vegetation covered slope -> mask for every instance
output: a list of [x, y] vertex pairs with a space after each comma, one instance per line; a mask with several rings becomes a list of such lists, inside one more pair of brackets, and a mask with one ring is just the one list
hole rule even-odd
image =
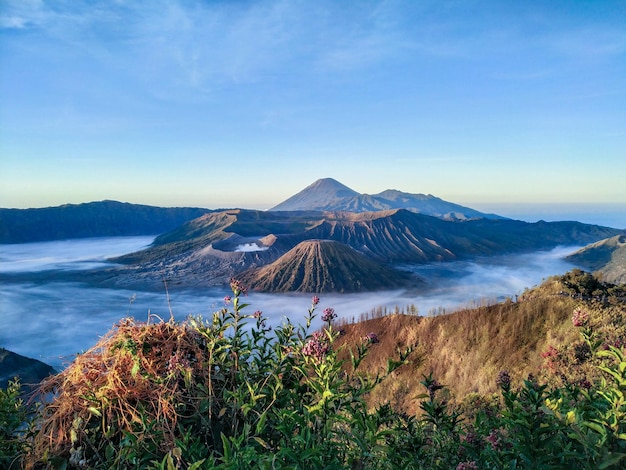
[[0, 243], [21, 243], [78, 238], [119, 236], [156, 235], [173, 229], [188, 221], [205, 214], [208, 209], [177, 207], [179, 208], [166, 208], [112, 201], [100, 201], [80, 204], [68, 204], [56, 207], [25, 209], [10, 209], [0, 208]]
[[569, 260], [582, 266], [587, 269], [597, 272], [605, 281], [618, 284], [626, 283], [626, 235], [617, 235], [617, 236], [596, 242], [585, 247], [568, 257]]
[[[509, 300], [495, 305], [461, 310], [454, 313], [431, 317], [394, 314], [343, 326], [343, 334], [337, 343], [348, 345], [353, 344], [370, 331], [376, 332], [380, 342], [374, 347], [380, 351], [367, 357], [362, 365], [373, 374], [386, 368], [386, 358], [397, 350], [412, 347], [415, 351], [412, 363], [396, 371], [391, 379], [372, 393], [372, 400], [379, 403], [390, 402], [396, 407], [415, 413], [420, 407], [415, 395], [423, 376], [430, 373], [447, 386], [452, 398], [461, 401], [471, 393], [487, 395], [498, 391], [494, 378], [500, 370], [508, 370], [513, 380], [520, 380], [530, 375], [543, 376], [551, 362], [577, 363], [576, 355], [586, 354], [578, 330], [572, 326], [572, 312], [581, 307], [590, 313], [590, 322], [603, 338], [603, 343], [621, 346], [626, 345], [626, 288], [604, 283], [581, 270], [574, 270], [566, 275], [551, 278], [538, 287], [525, 292], [516, 302]], [[562, 372], [573, 377], [572, 370]]]
[[[29, 419], [13, 385], [0, 393], [0, 463], [6, 468], [43, 468], [232, 469], [236, 468], [437, 469], [619, 469], [626, 461], [626, 369], [624, 288], [602, 283], [587, 273], [575, 271], [528, 292], [519, 303], [508, 302], [500, 311], [483, 310], [469, 321], [456, 315], [413, 319], [399, 328], [400, 315], [383, 318], [377, 323], [338, 326], [333, 308], [321, 312], [322, 329], [312, 332], [309, 328], [319, 301], [315, 295], [302, 327], [288, 322], [271, 331], [262, 312], [245, 313], [240, 282], [232, 282], [233, 296], [211, 319], [191, 318], [185, 322], [138, 323], [124, 319], [92, 349], [78, 356], [66, 370], [44, 382], [41, 391], [51, 399]], [[441, 372], [454, 368], [461, 387], [449, 389], [442, 384], [432, 368], [416, 381], [402, 372], [415, 376], [430, 355], [445, 360]], [[489, 376], [499, 392], [462, 395], [468, 383], [479, 384]], [[536, 365], [530, 356], [539, 352], [545, 336], [551, 339], [547, 350], [540, 354], [545, 363]], [[386, 361], [385, 373], [378, 373], [382, 355]], [[482, 361], [472, 359], [473, 351], [481, 351]], [[31, 424], [31, 433], [23, 433], [25, 420]], [[423, 344], [445, 348], [441, 351], [428, 350]], [[445, 344], [454, 341], [468, 341], [467, 346]], [[415, 414], [405, 411], [415, 401]]]

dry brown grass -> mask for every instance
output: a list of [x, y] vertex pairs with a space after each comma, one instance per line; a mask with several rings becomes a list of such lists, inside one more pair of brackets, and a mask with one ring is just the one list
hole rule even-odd
[[138, 324], [128, 318], [117, 325], [92, 348], [77, 357], [69, 367], [59, 374], [48, 379], [42, 384], [41, 392], [55, 395], [54, 399], [45, 409], [40, 431], [35, 438], [31, 461], [36, 462], [46, 454], [68, 457], [72, 448], [87, 447], [97, 455], [105, 452], [103, 439], [93, 439], [88, 430], [94, 430], [93, 435], [105, 436], [109, 442], [119, 442], [125, 433], [132, 432], [140, 436], [148, 416], [162, 426], [163, 442], [166, 447], [173, 444], [175, 428], [182, 409], [190, 403], [184, 386], [186, 374], [193, 374], [196, 380], [206, 374], [201, 365], [207, 360], [203, 356], [206, 352], [197, 333], [183, 324], [168, 323]]
[[516, 302], [508, 301], [495, 305], [459, 311], [451, 314], [434, 317], [419, 317], [403, 315], [393, 315], [344, 326], [345, 333], [339, 340], [339, 344], [353, 344], [369, 332], [377, 333], [381, 343], [374, 344], [362, 367], [373, 373], [383, 371], [388, 357], [397, 357], [397, 350], [411, 346], [415, 348], [411, 363], [400, 368], [371, 393], [371, 403], [389, 402], [410, 413], [417, 413], [419, 402], [415, 397], [423, 392], [420, 382], [431, 370], [436, 379], [447, 386], [453, 399], [460, 401], [471, 391], [486, 396], [497, 391], [495, 380], [499, 370], [508, 370], [515, 381], [541, 372], [545, 359], [540, 355], [551, 345], [562, 347], [579, 339], [578, 331], [571, 324], [572, 311], [580, 303], [568, 296], [554, 294], [554, 289], [559, 287], [548, 283], [539, 289], [528, 293], [523, 300]]

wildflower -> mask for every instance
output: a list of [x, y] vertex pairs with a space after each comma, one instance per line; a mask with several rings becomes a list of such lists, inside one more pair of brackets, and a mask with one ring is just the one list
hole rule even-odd
[[236, 296], [241, 295], [247, 295], [247, 289], [243, 284], [242, 282], [238, 280], [233, 278], [232, 280], [231, 278], [230, 285], [231, 289]]
[[485, 438], [491, 445], [494, 450], [498, 450], [501, 446], [501, 440], [497, 430], [492, 430], [489, 435]]
[[337, 318], [337, 314], [335, 313], [334, 309], [329, 307], [329, 308], [324, 309], [321, 319], [322, 319], [322, 321], [330, 323], [331, 322], [336, 318]]
[[372, 344], [379, 343], [379, 340], [377, 336], [374, 332], [369, 332], [364, 338], [363, 336], [363, 341], [369, 344]]
[[548, 359], [554, 358], [558, 356], [559, 354], [558, 350], [551, 345], [549, 345], [548, 350], [542, 353], [541, 354], [542, 357]]
[[479, 469], [475, 461], [468, 461], [464, 462], [461, 462], [457, 465], [456, 470], [475, 470]]
[[228, 295], [224, 297], [224, 302], [226, 305], [230, 304], [231, 300], [232, 300], [231, 296]]
[[178, 351], [171, 356], [167, 363], [167, 373], [174, 373], [183, 369], [189, 369], [190, 365], [189, 360], [180, 352], [182, 351]]
[[585, 326], [588, 322], [589, 316], [588, 312], [584, 310], [581, 308], [576, 308], [573, 313], [572, 318], [572, 322], [575, 327], [580, 327]]
[[445, 387], [436, 380], [432, 380], [428, 385], [427, 388], [429, 395], [430, 400], [434, 402], [436, 392], [441, 389]]
[[466, 434], [465, 438], [465, 442], [470, 445], [474, 447], [481, 447], [482, 442], [480, 437], [477, 433], [470, 431]]
[[320, 300], [318, 296], [314, 295], [312, 298], [312, 303], [314, 306], [318, 305]]
[[505, 391], [509, 391], [510, 390], [511, 380], [509, 373], [505, 370], [501, 370], [498, 374], [497, 378], [496, 379], [496, 383], [501, 389]]
[[330, 346], [326, 337], [323, 332], [315, 332], [306, 344], [303, 346], [302, 351], [303, 355], [315, 358], [318, 360], [322, 360], [326, 356], [330, 349]]
[[559, 351], [551, 345], [549, 345], [548, 350], [540, 354], [546, 361], [546, 366], [551, 372], [556, 372], [558, 363]]
[[262, 315], [262, 312], [259, 310], [258, 310], [254, 312], [253, 317], [256, 319], [260, 319]]

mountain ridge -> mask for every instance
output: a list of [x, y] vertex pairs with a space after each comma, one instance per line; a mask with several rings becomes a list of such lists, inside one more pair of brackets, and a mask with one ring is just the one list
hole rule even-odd
[[617, 235], [588, 245], [567, 257], [567, 259], [580, 265], [597, 273], [603, 281], [618, 284], [622, 284], [626, 283], [626, 235]]
[[157, 235], [175, 228], [210, 211], [202, 208], [182, 207], [168, 208], [108, 200], [78, 204], [65, 204], [60, 206], [28, 209], [12, 209], [0, 208], [0, 243], [22, 243], [79, 238], [120, 236]]
[[445, 219], [462, 220], [477, 218], [504, 219], [505, 218], [495, 214], [488, 214], [457, 204], [449, 202], [429, 194], [413, 194], [391, 189], [373, 195], [361, 194], [332, 178], [323, 178], [316, 181], [288, 199], [269, 209], [271, 211], [287, 211], [310, 210], [364, 212], [398, 209], [404, 209]]
[[[121, 283], [125, 279], [141, 284], [147, 282], [160, 287], [164, 278], [188, 287], [224, 284], [232, 277], [236, 277], [249, 270], [258, 269], [274, 262], [301, 243], [311, 240], [328, 240], [341, 243], [380, 266], [381, 270], [404, 264], [420, 264], [467, 259], [483, 256], [518, 253], [551, 248], [560, 245], [581, 245], [624, 233], [620, 230], [573, 222], [543, 222], [533, 223], [504, 219], [478, 219], [463, 221], [450, 221], [401, 209], [372, 212], [294, 212], [245, 210], [241, 209], [210, 213], [187, 223], [174, 231], [157, 238], [152, 246], [138, 252], [125, 255], [112, 260], [126, 265], [115, 272]], [[243, 244], [255, 248], [251, 251], [236, 251]], [[270, 280], [268, 286], [275, 283]]]

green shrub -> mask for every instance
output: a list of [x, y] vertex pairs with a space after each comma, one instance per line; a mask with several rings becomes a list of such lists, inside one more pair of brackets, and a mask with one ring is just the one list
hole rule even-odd
[[6, 469], [19, 468], [22, 456], [26, 449], [27, 441], [26, 437], [28, 433], [30, 423], [33, 415], [24, 402], [20, 394], [21, 388], [19, 380], [9, 381], [7, 389], [0, 389], [0, 468]]
[[[198, 317], [179, 323], [172, 321], [145, 325], [126, 318], [93, 348], [78, 357], [65, 371], [44, 381], [41, 391], [55, 397], [37, 411], [36, 433], [24, 432], [30, 418], [19, 396], [19, 386], [16, 382], [0, 393], [1, 428], [0, 455], [2, 468], [22, 465], [26, 468], [158, 469], [162, 470], [316, 468], [339, 469], [619, 469], [626, 464], [626, 360], [623, 343], [619, 342], [624, 327], [623, 308], [613, 302], [606, 310], [593, 303], [582, 302], [572, 313], [572, 328], [577, 328], [582, 338], [568, 349], [549, 351], [545, 380], [530, 376], [516, 387], [507, 371], [501, 371], [496, 379], [501, 393], [492, 396], [468, 395], [459, 407], [448, 402], [448, 391], [430, 374], [422, 378], [424, 393], [414, 392], [421, 412], [413, 417], [384, 404], [370, 410], [365, 399], [388, 375], [371, 376], [361, 371], [363, 360], [378, 339], [375, 333], [366, 334], [347, 354], [336, 347], [341, 331], [334, 325], [335, 313], [329, 308], [322, 313], [323, 328], [310, 331], [319, 300], [314, 296], [303, 325], [297, 326], [287, 320], [273, 331], [262, 312], [246, 313], [245, 288], [232, 281], [233, 296], [225, 299], [227, 304], [208, 320]], [[410, 349], [388, 362], [387, 375], [408, 362]]]

